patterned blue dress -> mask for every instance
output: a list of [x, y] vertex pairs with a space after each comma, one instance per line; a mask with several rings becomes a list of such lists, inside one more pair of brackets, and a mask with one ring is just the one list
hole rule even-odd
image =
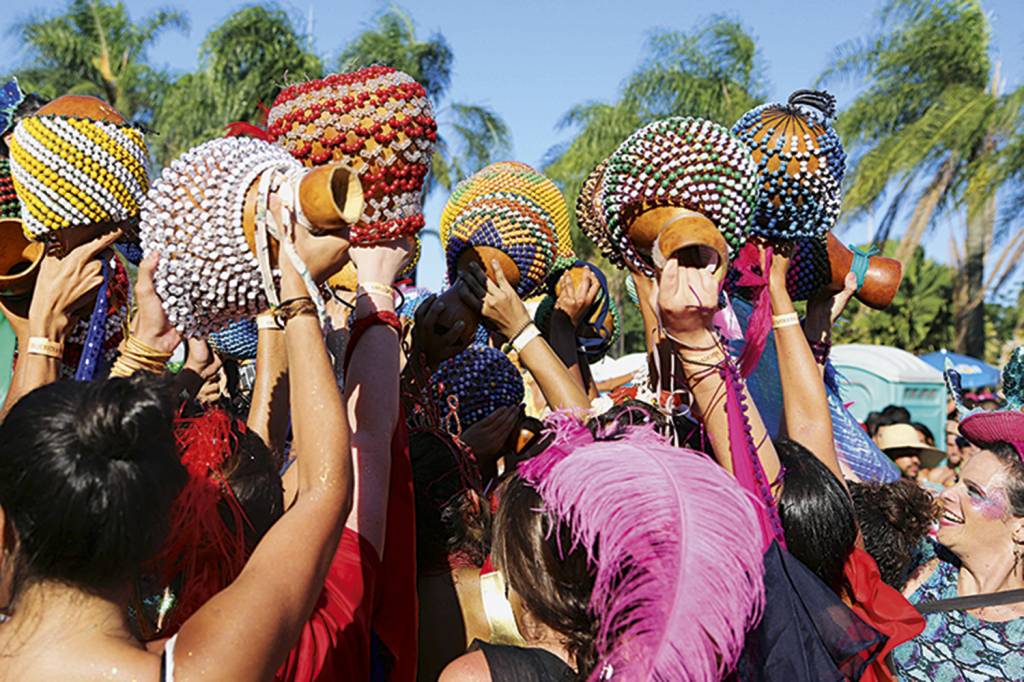
[[[983, 621], [963, 611], [926, 614], [926, 628], [917, 638], [894, 649], [892, 670], [899, 680], [909, 680], [927, 682], [950, 682], [964, 680], [971, 682], [986, 682], [994, 680], [1024, 680], [1024, 617], [1004, 622]], [[909, 600], [912, 604], [957, 597], [958, 569], [954, 564], [939, 560], [937, 567], [925, 583], [910, 596]]]

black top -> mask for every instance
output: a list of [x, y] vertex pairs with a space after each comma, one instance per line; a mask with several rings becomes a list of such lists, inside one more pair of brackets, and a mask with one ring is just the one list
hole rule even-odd
[[528, 648], [506, 645], [494, 645], [475, 640], [469, 649], [482, 651], [487, 662], [493, 682], [571, 682], [576, 679], [576, 674], [566, 663], [552, 653], [540, 648]]

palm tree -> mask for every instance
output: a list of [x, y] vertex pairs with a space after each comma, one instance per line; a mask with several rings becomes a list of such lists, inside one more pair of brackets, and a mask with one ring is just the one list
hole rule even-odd
[[[999, 152], [1019, 122], [1024, 89], [1001, 95], [999, 69], [989, 58], [991, 33], [988, 20], [978, 0], [889, 0], [880, 14], [880, 29], [871, 37], [841, 46], [822, 79], [859, 76], [865, 80], [865, 89], [840, 116], [837, 126], [852, 156], [844, 207], [848, 220], [889, 201], [875, 241], [887, 240], [906, 201], [915, 203], [895, 256], [907, 265], [926, 231], [945, 213], [965, 214], [964, 240], [955, 289], [957, 350], [982, 358], [984, 350], [985, 259], [994, 237]], [[1004, 268], [1017, 263], [1004, 259]]]
[[[763, 70], [754, 39], [739, 23], [715, 16], [694, 32], [657, 31], [647, 41], [647, 57], [625, 82], [619, 99], [615, 103], [589, 102], [578, 105], [569, 110], [558, 125], [578, 131], [572, 140], [549, 151], [545, 170], [565, 191], [567, 198], [574, 200], [586, 175], [637, 128], [653, 120], [674, 115], [692, 115], [705, 117], [730, 127], [743, 113], [765, 99]], [[593, 247], [574, 230], [574, 242], [581, 254], [592, 255]]]
[[376, 64], [384, 64], [405, 72], [424, 86], [434, 106], [439, 126], [439, 137], [435, 149], [427, 193], [439, 185], [448, 191], [460, 180], [508, 153], [510, 146], [510, 135], [507, 125], [495, 112], [484, 106], [446, 100], [450, 85], [454, 55], [444, 36], [436, 32], [425, 41], [417, 38], [415, 24], [409, 15], [397, 7], [391, 7], [378, 16], [373, 24], [342, 49], [338, 62], [339, 71], [348, 71]]
[[147, 50], [160, 35], [169, 29], [187, 31], [188, 23], [184, 14], [174, 10], [158, 10], [141, 21], [133, 22], [123, 3], [104, 0], [73, 0], [58, 14], [35, 13], [26, 20], [16, 23], [11, 30], [18, 42], [28, 48], [27, 61], [15, 71], [25, 91], [35, 91], [48, 98], [69, 94], [93, 95], [105, 99], [129, 119], [148, 122], [159, 103], [167, 83], [167, 75], [147, 63]]
[[236, 11], [206, 36], [200, 47], [198, 70], [179, 77], [171, 86], [156, 113], [154, 125], [161, 134], [153, 137], [153, 148], [158, 160], [166, 163], [188, 148], [205, 140], [223, 135], [226, 124], [237, 121], [252, 122], [261, 115], [259, 105], [269, 106], [281, 86], [288, 81], [304, 80], [322, 76], [322, 63], [309, 46], [310, 40], [298, 31], [290, 16], [283, 10], [271, 5], [251, 5]]

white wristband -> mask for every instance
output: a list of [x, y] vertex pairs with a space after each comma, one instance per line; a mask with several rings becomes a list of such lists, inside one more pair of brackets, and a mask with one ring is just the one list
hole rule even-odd
[[522, 353], [525, 348], [531, 341], [540, 336], [540, 332], [534, 323], [530, 323], [512, 342], [512, 346], [518, 353]]

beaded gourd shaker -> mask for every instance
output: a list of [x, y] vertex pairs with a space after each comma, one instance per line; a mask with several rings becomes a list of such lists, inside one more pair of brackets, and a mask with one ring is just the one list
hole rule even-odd
[[351, 228], [350, 241], [354, 244], [369, 244], [389, 239], [414, 235], [424, 224], [422, 209], [423, 190], [437, 136], [437, 125], [425, 89], [407, 74], [385, 66], [373, 66], [352, 72], [337, 74], [287, 87], [280, 92], [268, 114], [268, 139], [287, 150], [305, 166], [319, 166], [334, 161], [343, 162], [359, 175], [365, 199], [363, 215]]
[[304, 168], [287, 151], [263, 141], [249, 138], [235, 137], [212, 140], [190, 150], [166, 167], [155, 182], [144, 203], [140, 225], [140, 239], [145, 253], [156, 251], [162, 254], [153, 280], [171, 324], [188, 336], [206, 336], [239, 319], [254, 316], [268, 307], [269, 301], [263, 285], [259, 262], [248, 243], [243, 226], [244, 206], [248, 189], [263, 173], [278, 170], [300, 174]]
[[255, 359], [257, 354], [258, 330], [255, 318], [246, 318], [232, 323], [218, 331], [209, 335], [208, 340], [210, 347], [223, 357], [241, 361]]
[[557, 246], [553, 220], [550, 213], [528, 196], [509, 191], [501, 191], [478, 196], [460, 211], [454, 220], [445, 247], [448, 281], [456, 281], [459, 261], [465, 250], [476, 247], [490, 247], [502, 252], [513, 262], [519, 276], [514, 288], [521, 298], [530, 298], [544, 285], [553, 265]]
[[606, 226], [603, 221], [602, 195], [603, 187], [603, 176], [607, 163], [607, 159], [597, 165], [585, 178], [577, 198], [575, 208], [575, 215], [577, 224], [581, 230], [592, 242], [605, 259], [618, 268], [625, 267], [621, 253], [612, 241], [606, 230]]
[[[23, 229], [29, 239], [48, 240], [57, 230], [99, 223], [128, 221], [137, 217], [149, 184], [146, 168], [148, 151], [142, 131], [124, 122], [122, 117], [108, 105], [94, 98], [72, 98], [67, 96], [55, 100], [35, 114], [20, 119], [8, 140], [14, 188], [22, 204]], [[82, 116], [45, 114], [48, 108], [60, 109], [63, 104], [77, 100], [95, 101], [93, 108], [106, 112], [107, 118], [103, 120]]]
[[608, 159], [601, 181], [599, 217], [604, 237], [621, 255], [623, 261], [648, 276], [654, 276], [655, 270], [650, 258], [640, 253], [630, 239], [630, 229], [634, 221], [646, 210], [657, 207], [680, 207], [704, 215], [718, 229], [733, 252], [746, 242], [751, 213], [757, 198], [757, 169], [746, 146], [722, 126], [704, 119], [689, 117], [672, 117], [653, 122], [637, 130], [619, 146]]
[[835, 224], [841, 205], [841, 183], [845, 170], [846, 156], [839, 138], [830, 121], [835, 113], [835, 97], [824, 91], [798, 90], [790, 96], [787, 103], [772, 103], [761, 105], [743, 115], [731, 129], [749, 148], [758, 167], [761, 189], [751, 228], [752, 233], [771, 239], [822, 238]]
[[545, 209], [550, 216], [554, 227], [557, 245], [556, 262], [565, 259], [575, 260], [569, 229], [569, 214], [565, 199], [558, 187], [548, 178], [525, 163], [510, 161], [504, 161], [491, 164], [461, 182], [455, 187], [444, 208], [440, 219], [439, 232], [442, 244], [447, 243], [455, 219], [476, 197], [497, 192], [512, 192], [526, 196]]
[[462, 432], [497, 409], [522, 403], [525, 393], [522, 376], [508, 357], [498, 349], [479, 345], [471, 345], [460, 353], [441, 363], [430, 379], [430, 390], [440, 414], [448, 414], [450, 406], [454, 405], [459, 422], [457, 433]]

